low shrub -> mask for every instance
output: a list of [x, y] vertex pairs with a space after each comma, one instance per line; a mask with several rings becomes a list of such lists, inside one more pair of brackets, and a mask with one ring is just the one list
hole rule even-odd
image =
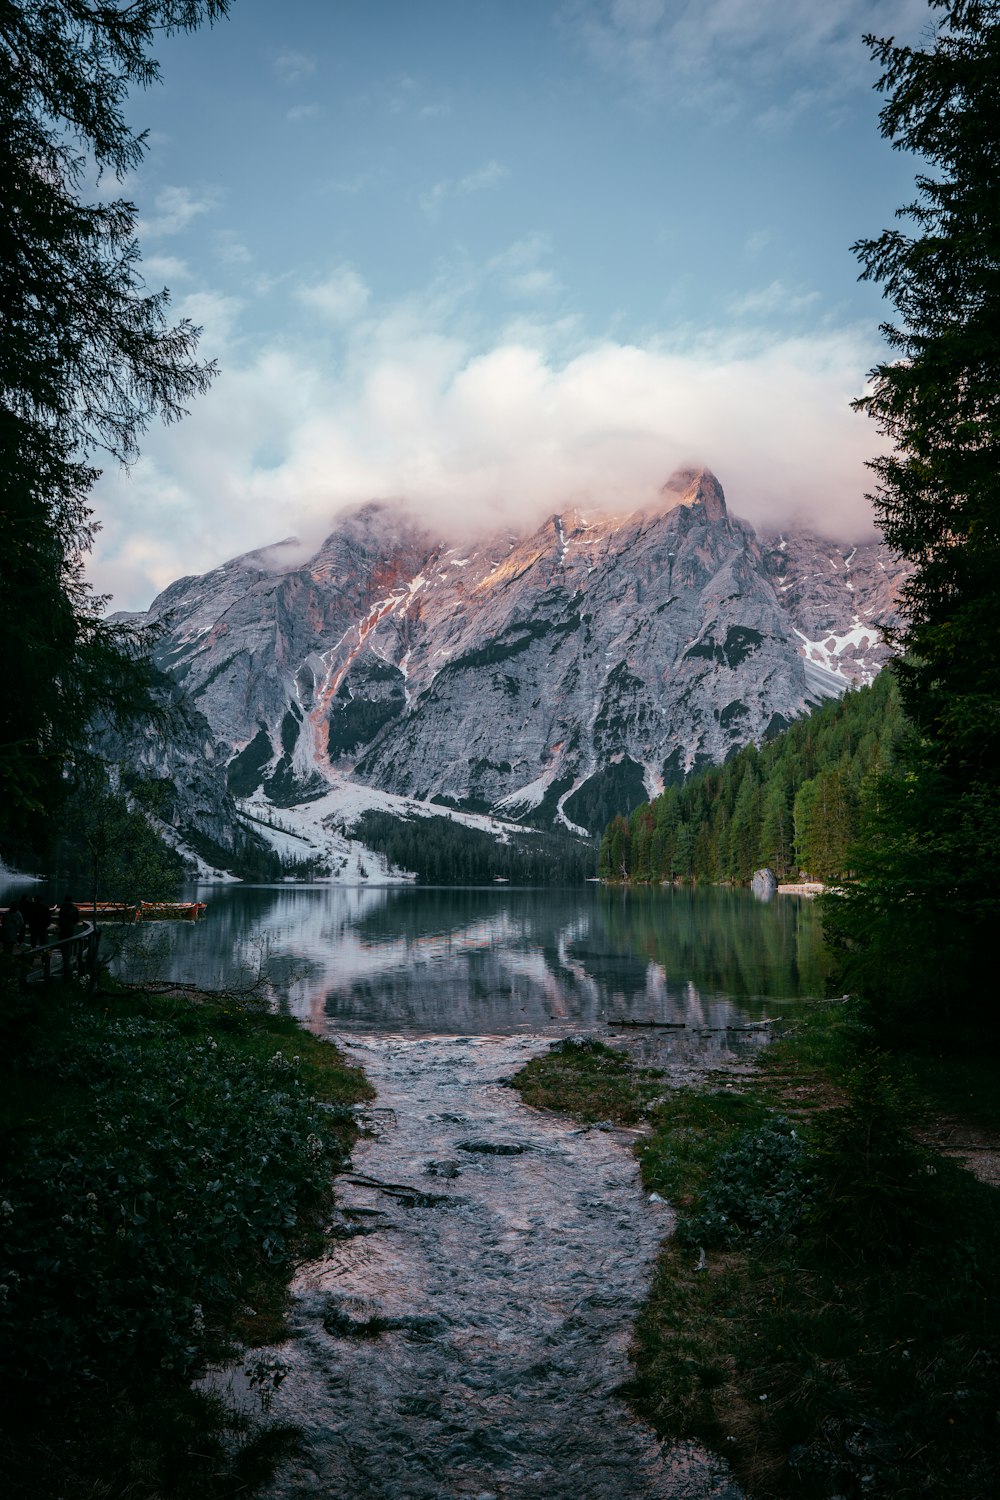
[[[34, 1432], [41, 1453], [49, 1423], [85, 1426], [94, 1410], [146, 1409], [184, 1395], [209, 1364], [232, 1351], [236, 1332], [248, 1336], [247, 1304], [279, 1306], [296, 1260], [316, 1246], [332, 1197], [332, 1181], [354, 1134], [350, 1102], [369, 1092], [360, 1074], [344, 1065], [336, 1052], [284, 1019], [218, 1006], [119, 995], [102, 1001], [61, 994], [41, 997], [28, 1027], [18, 1000], [23, 1046], [5, 1067], [5, 1152], [0, 1187], [0, 1405], [12, 1442]], [[33, 1473], [24, 1493], [45, 1494], [43, 1477]]]
[[815, 1197], [812, 1156], [800, 1133], [780, 1114], [754, 1130], [741, 1132], [718, 1153], [712, 1174], [694, 1206], [679, 1217], [675, 1233], [679, 1244], [712, 1248], [731, 1248], [747, 1238], [777, 1238], [796, 1234]]

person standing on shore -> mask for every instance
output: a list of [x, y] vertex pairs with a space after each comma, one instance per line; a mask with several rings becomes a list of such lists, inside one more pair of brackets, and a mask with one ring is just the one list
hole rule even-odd
[[51, 912], [48, 903], [36, 893], [31, 900], [27, 918], [31, 943], [32, 947], [39, 947], [45, 945], [51, 920]]
[[59, 909], [57, 921], [59, 940], [64, 940], [73, 936], [77, 925], [80, 920], [80, 914], [69, 893], [67, 893]]
[[24, 928], [24, 922], [18, 907], [12, 904], [7, 909], [0, 920], [0, 940], [4, 952], [8, 954], [12, 953], [15, 946], [21, 942]]

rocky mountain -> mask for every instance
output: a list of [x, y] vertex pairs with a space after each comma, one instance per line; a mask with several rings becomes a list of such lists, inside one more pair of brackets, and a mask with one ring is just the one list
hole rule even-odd
[[823, 699], [873, 676], [887, 655], [878, 628], [891, 618], [904, 569], [879, 543], [836, 544], [801, 531], [763, 536], [729, 513], [718, 479], [704, 470], [679, 472], [664, 486], [659, 504], [627, 515], [558, 514], [527, 536], [505, 532], [464, 547], [451, 546], [416, 525], [399, 505], [370, 503], [342, 516], [318, 552], [305, 560], [293, 541], [239, 557], [203, 576], [179, 579], [154, 601], [147, 618], [165, 627], [157, 658], [209, 731], [201, 753], [214, 766], [222, 764], [243, 817], [321, 852], [330, 868], [346, 868], [330, 837], [345, 838], [366, 808], [405, 815], [450, 812], [501, 834], [512, 823], [596, 833], [609, 817], [747, 743], [769, 737]]

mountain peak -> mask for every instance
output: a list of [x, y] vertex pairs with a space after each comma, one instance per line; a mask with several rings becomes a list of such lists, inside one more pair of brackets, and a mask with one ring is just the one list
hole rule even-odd
[[678, 468], [661, 488], [661, 495], [668, 500], [677, 497], [674, 503], [688, 507], [700, 504], [704, 508], [707, 519], [713, 522], [724, 519], [728, 515], [723, 489], [717, 478], [708, 468]]

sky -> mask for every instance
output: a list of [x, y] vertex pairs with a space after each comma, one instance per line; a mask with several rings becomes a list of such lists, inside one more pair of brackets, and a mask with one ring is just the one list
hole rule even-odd
[[558, 509], [645, 506], [676, 466], [707, 465], [721, 478], [731, 510], [764, 528], [803, 522], [849, 541], [871, 532], [865, 460], [880, 448], [875, 426], [849, 408], [882, 350], [877, 326], [890, 312], [876, 287], [860, 281], [851, 243], [879, 233], [911, 197], [915, 163], [879, 137], [877, 70], [861, 37], [868, 31], [918, 42], [932, 14], [922, 0], [470, 0], [235, 0], [228, 21], [158, 44], [163, 82], [131, 98], [130, 121], [149, 132], [146, 158], [120, 190], [136, 203], [146, 283], [171, 289], [173, 312], [202, 325], [201, 356], [218, 361], [218, 378], [181, 424], [151, 427], [131, 470], [106, 469], [92, 500], [100, 528], [88, 574], [115, 609], [142, 609], [172, 580], [293, 535], [318, 545], [341, 508], [375, 498], [399, 499], [447, 535], [534, 524]]

